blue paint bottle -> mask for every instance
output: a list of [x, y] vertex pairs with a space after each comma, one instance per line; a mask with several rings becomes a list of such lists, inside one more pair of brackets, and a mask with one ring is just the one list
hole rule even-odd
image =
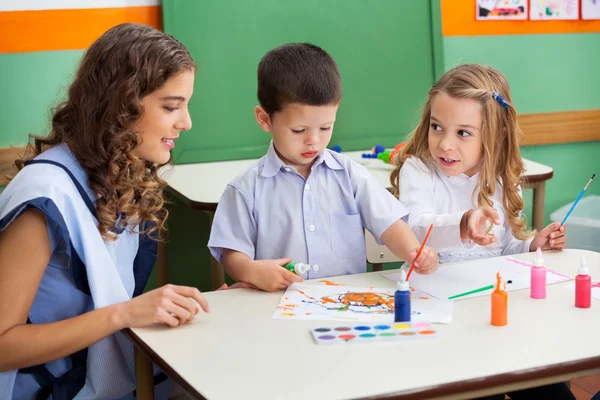
[[395, 307], [394, 322], [410, 322], [411, 318], [410, 291], [409, 283], [406, 279], [406, 274], [405, 270], [402, 270], [400, 279], [397, 284], [397, 290], [395, 293]]

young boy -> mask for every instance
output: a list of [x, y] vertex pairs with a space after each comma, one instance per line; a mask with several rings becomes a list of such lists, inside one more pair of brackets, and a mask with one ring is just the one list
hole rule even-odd
[[[267, 154], [248, 170], [231, 181], [223, 193], [216, 211], [208, 245], [213, 256], [224, 265], [226, 271], [234, 279], [251, 284], [265, 291], [277, 291], [304, 279], [281, 267], [292, 260], [314, 266], [303, 277], [315, 278], [367, 272], [364, 227], [401, 259], [412, 262], [420, 244], [404, 219], [408, 213], [404, 206], [376, 181], [369, 171], [350, 159], [327, 149], [342, 96], [341, 80], [336, 63], [322, 48], [306, 43], [295, 43], [281, 46], [270, 51], [263, 57], [258, 67], [258, 98], [260, 105], [255, 108], [255, 117], [261, 128], [273, 136]], [[426, 246], [414, 266], [419, 273], [431, 273], [437, 268], [438, 260], [436, 251]]]

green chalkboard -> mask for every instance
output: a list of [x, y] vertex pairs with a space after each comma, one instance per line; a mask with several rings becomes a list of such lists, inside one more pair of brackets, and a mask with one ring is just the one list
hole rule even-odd
[[182, 41], [189, 49], [199, 65], [195, 83], [194, 96], [190, 105], [193, 127], [190, 132], [182, 134], [173, 153], [175, 163], [184, 163], [260, 157], [265, 153], [270, 136], [260, 130], [254, 119], [253, 109], [256, 104], [256, 68], [261, 57], [270, 49], [287, 42], [310, 42], [322, 47], [332, 55], [339, 65], [344, 92], [331, 144], [341, 146], [344, 151], [369, 148], [377, 144], [391, 146], [401, 141], [417, 120], [420, 108], [440, 66], [439, 4], [425, 0], [163, 0], [164, 29]]

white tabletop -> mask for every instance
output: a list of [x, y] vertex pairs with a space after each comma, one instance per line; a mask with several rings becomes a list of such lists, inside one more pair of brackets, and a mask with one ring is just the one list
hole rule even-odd
[[[594, 299], [591, 309], [574, 308], [574, 292], [564, 288], [566, 282], [548, 286], [546, 300], [532, 300], [528, 290], [509, 292], [508, 326], [494, 327], [490, 325], [490, 297], [480, 297], [456, 301], [453, 322], [448, 325], [436, 325], [440, 335], [439, 340], [327, 346], [316, 346], [310, 335], [310, 329], [318, 325], [339, 325], [339, 322], [313, 321], [290, 321], [271, 319], [283, 292], [271, 293], [242, 289], [205, 293], [211, 308], [210, 314], [198, 316], [193, 323], [176, 328], [157, 327], [132, 330], [150, 348], [155, 360], [167, 364], [201, 396], [211, 400], [244, 398], [271, 399], [343, 399], [382, 395], [412, 393], [435, 388], [447, 390], [449, 384], [461, 382], [458, 391], [473, 385], [491, 388], [484, 380], [500, 374], [520, 373], [504, 379], [511, 382], [533, 373], [541, 373], [544, 378], [553, 374], [555, 381], [557, 364], [574, 361], [575, 373], [582, 372], [585, 358], [588, 365], [587, 370], [600, 367], [600, 354], [600, 320], [598, 313], [600, 302]], [[574, 277], [582, 254], [586, 256], [592, 278], [600, 277], [600, 254], [583, 250], [565, 250], [545, 253], [546, 266]], [[394, 283], [378, 272], [350, 276], [336, 277], [336, 281], [356, 286], [393, 287]], [[533, 253], [515, 257], [531, 261]]]
[[[173, 166], [167, 166], [161, 174], [171, 188], [188, 200], [195, 203], [200, 203], [215, 207], [219, 200], [228, 182], [258, 161], [258, 159], [250, 159], [248, 160], [238, 160], [177, 165]], [[342, 153], [367, 167], [383, 187], [391, 187], [389, 177], [393, 167], [378, 159], [365, 159], [360, 156], [367, 151], [343, 152]], [[551, 167], [528, 160], [523, 159], [526, 169], [524, 177], [542, 176], [552, 174], [553, 170]]]

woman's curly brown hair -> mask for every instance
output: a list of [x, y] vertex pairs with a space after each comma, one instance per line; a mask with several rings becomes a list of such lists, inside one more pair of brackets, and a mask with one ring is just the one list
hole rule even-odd
[[[185, 47], [173, 37], [146, 25], [126, 23], [111, 28], [92, 44], [85, 54], [68, 92], [67, 99], [55, 108], [50, 135], [46, 137], [30, 135], [32, 142], [28, 147], [35, 156], [50, 148], [63, 143], [67, 144], [87, 174], [90, 186], [97, 196], [96, 207], [100, 233], [107, 239], [113, 239], [117, 236], [111, 231], [119, 220], [119, 227], [141, 223], [139, 232], [153, 236], [162, 236], [166, 228], [167, 211], [163, 195], [165, 183], [156, 173], [161, 166], [133, 156], [132, 151], [140, 142], [140, 136], [130, 130], [143, 114], [142, 98], [162, 87], [170, 78], [184, 71], [196, 71], [196, 64]], [[24, 160], [18, 160], [14, 163], [18, 170], [23, 168]]]

